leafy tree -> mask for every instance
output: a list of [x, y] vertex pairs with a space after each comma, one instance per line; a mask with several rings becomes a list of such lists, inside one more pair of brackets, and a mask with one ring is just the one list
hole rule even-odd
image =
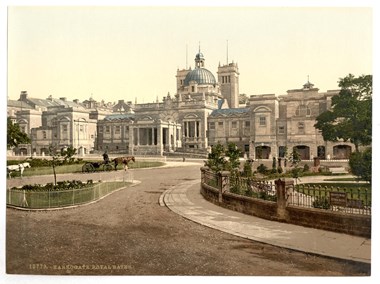
[[273, 173], [277, 173], [277, 161], [275, 157], [273, 157], [272, 162], [272, 168], [271, 172]]
[[57, 185], [57, 181], [55, 168], [61, 164], [61, 154], [57, 149], [55, 146], [49, 146], [48, 153], [49, 151], [49, 155], [51, 155], [50, 165], [52, 166], [54, 178], [54, 185]]
[[235, 174], [238, 172], [240, 164], [239, 158], [240, 154], [240, 151], [234, 143], [228, 143], [227, 148], [219, 142], [211, 148], [211, 152], [208, 156], [208, 160], [205, 162], [205, 166], [208, 166], [213, 172], [218, 173], [222, 171], [226, 170], [231, 172], [231, 174]]
[[293, 147], [292, 154], [291, 152], [288, 156], [288, 159], [290, 163], [291, 168], [292, 166], [291, 173], [292, 176], [295, 180], [297, 185], [297, 182], [301, 174], [302, 169], [299, 166], [300, 161], [301, 163], [301, 158], [299, 152], [298, 152], [296, 147]]
[[224, 146], [218, 142], [218, 144], [213, 146], [211, 150], [211, 153], [208, 154], [208, 159], [205, 163], [205, 166], [209, 167], [213, 172], [218, 173], [219, 173], [225, 169], [227, 161], [226, 160], [224, 156], [225, 150]]
[[372, 150], [371, 148], [367, 148], [362, 152], [355, 152], [351, 154], [349, 161], [349, 163], [352, 173], [357, 176], [359, 180], [363, 180], [371, 183], [372, 175]]
[[77, 149], [71, 146], [69, 146], [69, 147], [61, 149], [61, 156], [62, 156], [64, 160], [62, 161], [66, 164], [72, 164], [74, 162], [74, 158], [73, 157], [76, 153]]
[[243, 168], [243, 176], [246, 177], [251, 177], [253, 176], [252, 165], [252, 160], [249, 160], [249, 159], [245, 161]]
[[20, 144], [27, 144], [31, 143], [31, 141], [27, 134], [21, 131], [19, 126], [17, 123], [13, 123], [11, 119], [8, 116], [7, 121], [7, 148], [10, 149], [16, 147]]
[[229, 158], [227, 164], [227, 170], [234, 172], [238, 171], [240, 166], [240, 162], [239, 159], [241, 152], [234, 143], [230, 142], [229, 144], [228, 142], [227, 148], [225, 152], [226, 157], [228, 157]]
[[340, 79], [339, 84], [340, 90], [339, 95], [332, 97], [331, 109], [320, 114], [316, 119], [315, 127], [322, 131], [322, 135], [325, 141], [337, 141], [341, 139], [344, 141], [349, 141], [355, 145], [355, 151], [359, 152], [359, 145], [370, 145], [372, 141], [372, 75], [363, 75], [357, 78], [350, 73], [347, 77]]

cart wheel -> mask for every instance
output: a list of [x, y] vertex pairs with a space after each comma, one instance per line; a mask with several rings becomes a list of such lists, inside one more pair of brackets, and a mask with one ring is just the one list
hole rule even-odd
[[112, 171], [113, 169], [112, 165], [110, 164], [106, 164], [103, 166], [103, 170], [106, 171]]
[[94, 172], [95, 169], [94, 168], [92, 164], [91, 163], [87, 163], [83, 165], [82, 168], [82, 172], [87, 173]]

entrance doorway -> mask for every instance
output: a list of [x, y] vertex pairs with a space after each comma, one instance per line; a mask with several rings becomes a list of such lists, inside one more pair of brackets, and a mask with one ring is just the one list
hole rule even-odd
[[300, 159], [303, 160], [310, 160], [310, 148], [307, 146], [303, 145], [299, 145], [294, 147], [300, 156]]

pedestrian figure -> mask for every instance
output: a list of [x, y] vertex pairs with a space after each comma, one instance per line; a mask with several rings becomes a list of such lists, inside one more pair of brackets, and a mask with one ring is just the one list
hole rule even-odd
[[109, 162], [109, 157], [107, 153], [107, 151], [105, 151], [103, 155], [103, 159], [105, 164], [108, 164]]

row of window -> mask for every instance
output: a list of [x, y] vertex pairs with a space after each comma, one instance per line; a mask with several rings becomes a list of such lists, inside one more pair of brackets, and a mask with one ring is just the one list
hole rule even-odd
[[[99, 133], [103, 133], [103, 129], [106, 134], [110, 134], [111, 132], [111, 126], [105, 126], [103, 127], [99, 127]], [[122, 129], [122, 126], [121, 125], [117, 125], [115, 126], [114, 127], [114, 134], [120, 134]], [[125, 126], [125, 132], [128, 132], [129, 130], [129, 126]]]
[[[305, 123], [303, 122], [298, 122], [298, 133], [304, 133], [305, 131]], [[259, 125], [261, 126], [265, 126], [266, 124], [266, 117], [260, 117], [259, 121]], [[278, 134], [285, 134], [285, 126], [280, 126], [282, 125], [278, 126]], [[238, 122], [236, 121], [231, 121], [231, 128], [234, 129], [238, 128]], [[210, 122], [209, 125], [209, 130], [215, 130], [215, 122]], [[250, 128], [250, 121], [244, 121], [245, 128]], [[224, 122], [221, 121], [217, 123], [219, 128], [224, 127]]]
[[222, 81], [223, 85], [225, 83], [231, 83], [231, 76], [222, 76], [221, 79], [222, 77]]
[[[238, 128], [238, 121], [231, 121], [231, 128], [234, 129]], [[209, 130], [215, 130], [215, 122], [209, 122]], [[244, 123], [244, 127], [246, 128], [250, 128], [250, 121], [245, 121]], [[219, 120], [218, 125], [219, 128], [224, 127], [224, 122]]]

